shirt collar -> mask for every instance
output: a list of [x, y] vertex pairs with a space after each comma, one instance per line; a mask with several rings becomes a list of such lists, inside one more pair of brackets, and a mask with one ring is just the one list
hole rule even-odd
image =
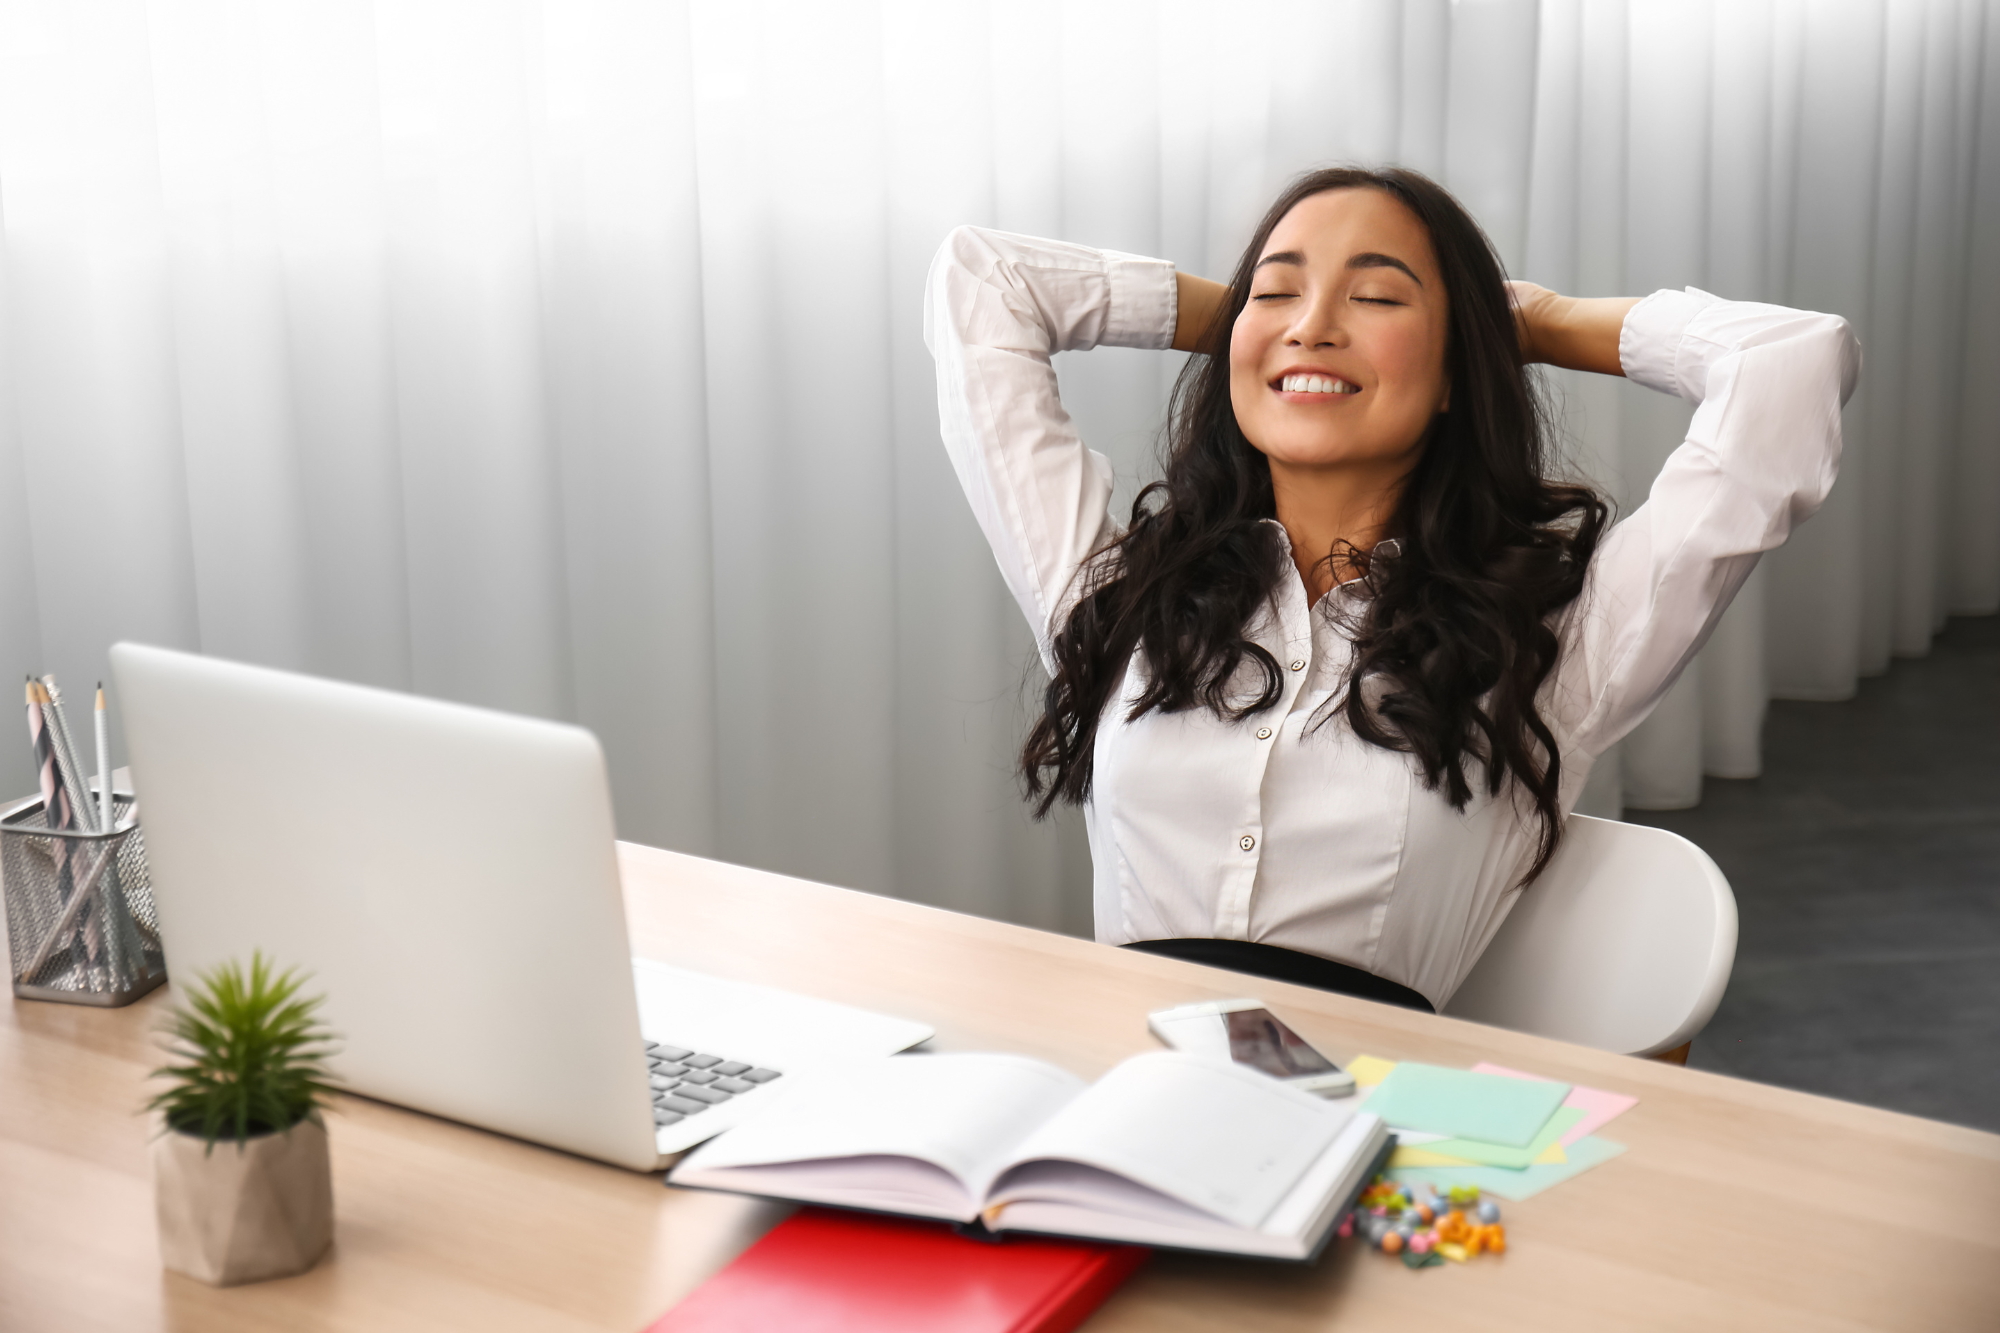
[[[1367, 595], [1364, 575], [1359, 575], [1336, 583], [1329, 593], [1340, 592], [1346, 596], [1360, 598]], [[1368, 552], [1370, 559], [1393, 559], [1401, 555], [1400, 539], [1388, 538], [1380, 541]], [[1288, 563], [1290, 558], [1289, 537], [1280, 521], [1272, 517], [1260, 521], [1273, 526], [1280, 534], [1285, 534], [1286, 544], [1281, 548]]]

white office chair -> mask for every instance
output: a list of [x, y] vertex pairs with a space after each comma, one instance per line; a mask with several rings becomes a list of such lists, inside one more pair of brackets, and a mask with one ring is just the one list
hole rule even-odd
[[1713, 1016], [1733, 968], [1738, 926], [1736, 904], [1725, 876], [1700, 848], [1674, 833], [1638, 825], [1574, 815], [1568, 819], [1562, 844], [1547, 870], [1524, 894], [1445, 1011], [1451, 1016], [1642, 1057], [1672, 1051], [1693, 1039]]

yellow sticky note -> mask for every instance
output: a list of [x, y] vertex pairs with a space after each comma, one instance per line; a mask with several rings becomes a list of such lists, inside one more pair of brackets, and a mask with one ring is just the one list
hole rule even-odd
[[[1455, 1168], [1481, 1165], [1467, 1159], [1431, 1151], [1423, 1145], [1398, 1146], [1388, 1164], [1390, 1168], [1419, 1167], [1434, 1167]], [[1532, 1162], [1538, 1165], [1562, 1165], [1568, 1163], [1568, 1155], [1559, 1143], [1552, 1145]]]
[[1364, 1054], [1357, 1056], [1347, 1065], [1346, 1070], [1354, 1079], [1358, 1087], [1372, 1087], [1382, 1082], [1396, 1066], [1396, 1062]]
[[1466, 1159], [1431, 1152], [1420, 1146], [1398, 1146], [1392, 1155], [1389, 1164], [1389, 1168], [1418, 1167], [1466, 1167], [1476, 1165]]

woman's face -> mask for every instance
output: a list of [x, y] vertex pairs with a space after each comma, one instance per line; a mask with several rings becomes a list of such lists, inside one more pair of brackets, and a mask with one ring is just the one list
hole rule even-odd
[[1231, 395], [1236, 418], [1247, 439], [1276, 465], [1299, 469], [1407, 466], [1434, 415], [1448, 407], [1449, 387], [1444, 368], [1449, 302], [1426, 228], [1402, 202], [1378, 189], [1350, 188], [1313, 195], [1291, 209], [1272, 232], [1259, 257], [1248, 302], [1233, 326], [1230, 349]]

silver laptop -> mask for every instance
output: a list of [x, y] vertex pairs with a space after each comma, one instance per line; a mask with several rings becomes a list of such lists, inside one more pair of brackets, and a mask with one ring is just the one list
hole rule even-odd
[[176, 983], [254, 951], [312, 975], [307, 991], [325, 993], [324, 1019], [341, 1038], [332, 1069], [355, 1092], [638, 1170], [656, 1169], [701, 1140], [753, 1116], [804, 1070], [904, 1050], [934, 1035], [927, 1025], [630, 957], [607, 782], [598, 741], [580, 728], [133, 644], [111, 649], [169, 971]]

